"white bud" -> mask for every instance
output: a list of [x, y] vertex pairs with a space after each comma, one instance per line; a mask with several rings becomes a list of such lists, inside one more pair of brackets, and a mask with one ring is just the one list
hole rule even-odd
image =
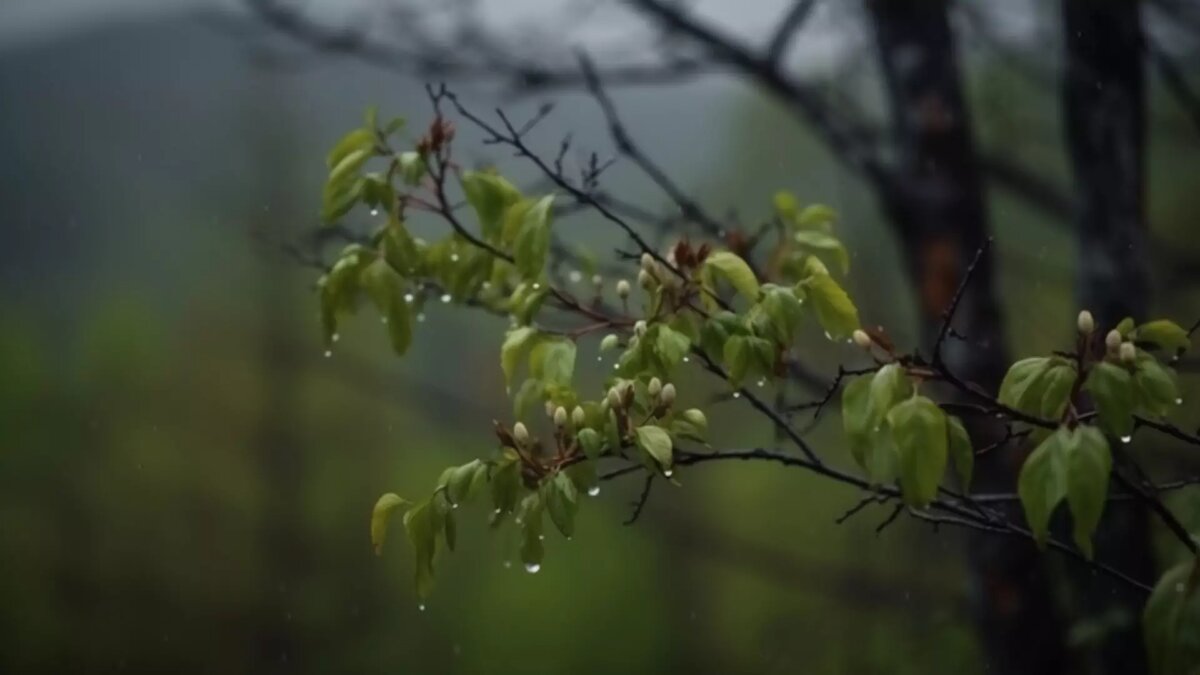
[[662, 389], [659, 397], [662, 404], [666, 406], [672, 405], [676, 397], [676, 389], [673, 383], [667, 383]]
[[513, 428], [513, 437], [521, 445], [527, 444], [529, 440], [529, 433], [525, 425], [518, 421]]
[[566, 426], [568, 419], [568, 414], [564, 407], [558, 406], [554, 412], [553, 419], [556, 426], [562, 428]]
[[594, 274], [592, 277], [592, 283], [596, 286], [600, 287], [603, 283], [603, 277], [599, 274]]
[[607, 396], [607, 400], [612, 408], [619, 408], [621, 405], [620, 395], [615, 387], [609, 390]]
[[648, 290], [652, 289], [655, 282], [654, 277], [644, 269], [641, 269], [638, 274], [638, 284], [643, 288]]
[[638, 320], [634, 326], [634, 332], [637, 337], [642, 337], [645, 333], [647, 329], [647, 325], [645, 320]]
[[1127, 363], [1131, 363], [1135, 361], [1136, 357], [1136, 348], [1132, 342], [1124, 342], [1120, 345], [1119, 354], [1121, 360]]
[[860, 329], [855, 329], [852, 334], [852, 338], [855, 344], [864, 349], [870, 349], [873, 341], [867, 333]]
[[642, 254], [640, 262], [642, 270], [649, 273], [654, 269], [655, 261], [653, 257], [648, 252]]
[[631, 285], [626, 279], [620, 279], [616, 285], [616, 291], [619, 297], [623, 299], [627, 298], [631, 292]]
[[586, 414], [581, 406], [576, 406], [573, 410], [571, 414], [572, 423], [577, 427], [583, 427], [586, 421]]
[[618, 346], [619, 342], [618, 336], [614, 334], [609, 334], [604, 337], [601, 342], [599, 347], [600, 351], [608, 351]]
[[1095, 323], [1094, 318], [1090, 311], [1086, 310], [1081, 310], [1077, 319], [1077, 326], [1080, 333], [1084, 335], [1089, 335], [1095, 330]]
[[647, 388], [648, 394], [652, 397], [657, 397], [662, 390], [662, 383], [657, 377], [653, 377], [649, 382]]
[[705, 414], [701, 410], [693, 408], [688, 410], [683, 413], [683, 419], [688, 422], [702, 429], [707, 429], [707, 420]]
[[1122, 336], [1118, 331], [1114, 329], [1107, 334], [1105, 339], [1106, 347], [1111, 351], [1115, 351], [1119, 349], [1122, 343]]
[[555, 411], [556, 407], [553, 402], [548, 400], [544, 404], [544, 409], [547, 417], [553, 418]]

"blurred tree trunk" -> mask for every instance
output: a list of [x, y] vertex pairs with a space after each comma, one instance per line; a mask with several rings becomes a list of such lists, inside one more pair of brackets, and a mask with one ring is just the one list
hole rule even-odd
[[[931, 347], [942, 323], [942, 316], [972, 259], [989, 234], [983, 184], [965, 100], [946, 0], [868, 0], [867, 5], [874, 29], [881, 71], [887, 88], [899, 165], [884, 201], [904, 249], [908, 272], [918, 295], [923, 345]], [[1064, 660], [1064, 630], [1053, 605], [1048, 576], [1038, 550], [993, 537], [971, 537], [969, 556], [977, 589], [974, 597], [979, 635], [990, 673], [1013, 674], [1061, 673]], [[961, 376], [994, 391], [1008, 364], [1002, 318], [995, 291], [991, 255], [984, 255], [956, 316], [956, 326], [970, 341], [951, 339], [946, 343], [946, 362]], [[1019, 461], [1014, 452], [997, 452], [981, 458], [974, 485], [981, 490], [1012, 490]], [[985, 443], [997, 432], [987, 420], [965, 419], [978, 446]]]
[[[1067, 149], [1076, 180], [1075, 219], [1079, 234], [1078, 293], [1080, 305], [1094, 312], [1098, 326], [1105, 331], [1127, 316], [1143, 319], [1150, 298], [1144, 196], [1145, 88], [1142, 58], [1144, 48], [1138, 0], [1062, 0], [1063, 24], [1066, 49], [1063, 106]], [[1086, 579], [1073, 585], [1075, 612], [1081, 620], [1102, 621], [1111, 627], [1101, 643], [1083, 654], [1088, 673], [1138, 673], [1146, 670], [1139, 630], [1140, 608], [1145, 599], [1099, 579]], [[1153, 579], [1147, 512], [1133, 501], [1118, 509], [1109, 509], [1097, 537], [1097, 555], [1138, 579]]]

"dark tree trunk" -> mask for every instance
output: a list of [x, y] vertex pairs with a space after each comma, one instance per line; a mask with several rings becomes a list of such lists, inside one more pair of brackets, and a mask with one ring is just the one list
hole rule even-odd
[[[1078, 293], [1080, 304], [1094, 313], [1099, 327], [1106, 331], [1125, 316], [1144, 318], [1149, 299], [1144, 194], [1145, 87], [1142, 58], [1143, 40], [1138, 0], [1063, 0], [1063, 23], [1066, 48], [1063, 103], [1067, 148], [1076, 181], [1075, 219], [1079, 232]], [[1137, 621], [1144, 599], [1096, 578], [1073, 583], [1072, 613], [1081, 621], [1123, 616], [1128, 620], [1105, 635], [1103, 640], [1082, 652], [1083, 665], [1088, 673], [1138, 673], [1146, 670]], [[1153, 579], [1153, 572], [1146, 510], [1131, 502], [1118, 509], [1110, 509], [1098, 530], [1097, 555], [1138, 579]]]
[[[899, 162], [883, 202], [902, 242], [908, 270], [918, 296], [924, 346], [930, 348], [942, 322], [942, 316], [973, 257], [989, 235], [985, 196], [945, 0], [869, 0], [867, 4], [874, 27], [880, 65], [887, 88]], [[969, 538], [969, 557], [977, 589], [974, 597], [979, 634], [991, 673], [1061, 673], [1064, 662], [1064, 629], [1052, 602], [1051, 585], [1038, 550], [995, 537], [980, 536]], [[956, 326], [970, 341], [950, 340], [946, 346], [946, 363], [960, 375], [994, 392], [1009, 364], [1001, 316], [994, 286], [992, 258], [985, 255], [965, 295], [956, 318]], [[1012, 490], [1019, 461], [1014, 453], [993, 453], [980, 462], [974, 487], [985, 490]], [[985, 422], [967, 419], [975, 444], [983, 445], [997, 432]]]

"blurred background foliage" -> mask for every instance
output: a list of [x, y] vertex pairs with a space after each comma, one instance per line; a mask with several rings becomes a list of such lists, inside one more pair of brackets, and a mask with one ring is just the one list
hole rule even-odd
[[[834, 525], [859, 496], [810, 476], [766, 466], [706, 466], [682, 474], [683, 489], [660, 489], [635, 527], [620, 526], [641, 483], [612, 484], [585, 506], [574, 542], [552, 541], [544, 572], [533, 576], [506, 565], [512, 546], [472, 518], [427, 610], [418, 611], [404, 538], [394, 536], [383, 559], [371, 555], [367, 518], [379, 493], [424, 494], [442, 467], [491, 452], [490, 419], [511, 415], [497, 361], [501, 323], [452, 306], [429, 307], [409, 359], [391, 358], [383, 333], [365, 317], [349, 327], [332, 359], [322, 358], [311, 286], [316, 274], [283, 254], [282, 246], [315, 226], [325, 149], [372, 104], [423, 125], [429, 111], [419, 83], [347, 60], [307, 58], [296, 64], [267, 64], [260, 44], [200, 12], [155, 10], [0, 42], [0, 204], [6, 241], [0, 257], [0, 671], [583, 673], [636, 672], [983, 672], [968, 616], [962, 535], [901, 521], [878, 536], [874, 530], [890, 509], [879, 507]], [[619, 92], [622, 114], [647, 149], [708, 207], [757, 218], [779, 187], [837, 207], [854, 261], [850, 284], [866, 321], [886, 325], [901, 343], [914, 339], [913, 311], [892, 234], [863, 191], [790, 116], [741, 83], [720, 80]], [[1191, 322], [1200, 308], [1200, 245], [1193, 233], [1200, 208], [1200, 134], [1155, 84], [1150, 101], [1149, 218], [1161, 246], [1152, 313]], [[991, 195], [1002, 292], [1016, 357], [1064, 346], [1074, 321], [1072, 234], [994, 190]], [[979, 137], [1066, 178], [1055, 93], [966, 45], [970, 92]], [[521, 119], [546, 97], [560, 104], [540, 134], [549, 152], [568, 130], [583, 148], [610, 148], [597, 112], [583, 95], [565, 94], [504, 102]], [[732, 403], [710, 414], [715, 444], [769, 442], [770, 429]], [[569, 239], [606, 252], [620, 241], [595, 218], [575, 217], [558, 227]], [[614, 192], [657, 209], [667, 202], [620, 165], [606, 182]], [[1158, 438], [1137, 449], [1176, 471], [1196, 471], [1200, 463]], [[814, 333], [806, 338], [812, 362], [828, 374], [851, 353]], [[517, 176], [532, 174], [462, 133], [458, 151], [475, 162], [498, 160]], [[829, 458], [841, 454], [833, 415], [811, 435]], [[1198, 419], [1196, 379], [1184, 377], [1182, 421]], [[1195, 489], [1175, 496], [1184, 516], [1200, 526], [1200, 500]], [[680, 387], [682, 400], [701, 404], [714, 391], [699, 378]], [[485, 86], [461, 88], [484, 111], [497, 101]]]

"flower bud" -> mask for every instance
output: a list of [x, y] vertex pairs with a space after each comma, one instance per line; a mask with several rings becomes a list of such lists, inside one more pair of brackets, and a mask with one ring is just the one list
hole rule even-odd
[[642, 254], [640, 261], [642, 270], [648, 273], [654, 269], [655, 261], [653, 257], [648, 252]]
[[547, 400], [544, 404], [544, 409], [546, 414], [548, 418], [553, 418], [556, 408], [555, 404], [551, 401]]
[[565, 427], [568, 421], [568, 414], [564, 407], [560, 406], [554, 410], [553, 420], [557, 428], [561, 428]]
[[689, 423], [702, 429], [707, 428], [707, 420], [705, 414], [701, 410], [693, 408], [694, 409], [689, 409], [683, 413], [682, 418]]
[[578, 428], [583, 427], [586, 421], [586, 414], [581, 406], [576, 406], [573, 410], [571, 414], [572, 423]]
[[659, 398], [661, 402], [664, 406], [668, 406], [672, 405], [676, 397], [676, 389], [673, 383], [667, 383], [662, 389]]
[[518, 421], [513, 428], [513, 437], [519, 444], [524, 445], [528, 443], [529, 439], [529, 433], [525, 425]]
[[619, 343], [619, 337], [615, 334], [609, 334], [604, 337], [601, 342], [599, 347], [600, 351], [607, 351], [616, 348]]
[[1115, 329], [1109, 332], [1106, 336], [1105, 341], [1106, 346], [1109, 351], [1115, 351], [1119, 349], [1122, 343], [1122, 335]]
[[621, 406], [620, 394], [615, 387], [609, 390], [607, 396], [607, 400], [612, 408], [620, 408]]
[[859, 328], [853, 331], [852, 336], [853, 342], [861, 348], [866, 349], [870, 349], [873, 341], [867, 333]]
[[603, 282], [603, 277], [599, 274], [594, 274], [592, 277], [592, 283], [598, 287], [602, 286]]
[[638, 284], [643, 288], [648, 290], [652, 289], [655, 282], [654, 277], [644, 269], [641, 269], [638, 274]]
[[1132, 342], [1124, 342], [1120, 345], [1119, 352], [1120, 359], [1124, 362], [1129, 363], [1133, 363], [1136, 358], [1136, 348]]
[[620, 279], [616, 285], [616, 291], [619, 297], [623, 299], [628, 298], [631, 292], [631, 285], [626, 279]]
[[647, 386], [647, 391], [650, 396], [657, 398], [662, 390], [662, 383], [658, 377], [652, 377]]
[[1077, 319], [1077, 326], [1080, 333], [1084, 335], [1089, 335], [1095, 330], [1095, 323], [1094, 318], [1090, 311], [1086, 310], [1081, 310]]
[[638, 320], [634, 326], [634, 332], [637, 337], [641, 337], [645, 334], [647, 329], [647, 325], [645, 320]]

